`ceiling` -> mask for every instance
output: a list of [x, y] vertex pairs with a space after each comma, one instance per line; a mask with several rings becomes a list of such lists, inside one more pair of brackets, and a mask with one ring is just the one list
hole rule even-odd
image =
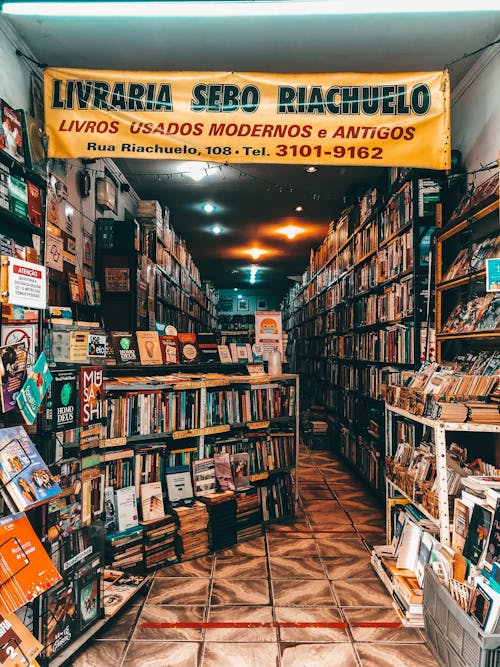
[[[51, 66], [112, 69], [308, 72], [364, 71], [369, 72], [440, 70], [447, 63], [496, 39], [500, 31], [500, 5], [498, 12], [427, 14], [284, 17], [198, 18], [47, 18], [8, 17], [11, 23], [39, 60]], [[262, 266], [254, 287], [277, 293], [287, 288], [292, 282], [286, 277], [302, 273], [308, 261], [310, 248], [318, 245], [324, 237], [330, 220], [341, 211], [344, 191], [355, 183], [370, 183], [381, 177], [381, 171], [349, 167], [321, 167], [317, 174], [306, 174], [303, 166], [257, 165], [207, 165], [207, 177], [196, 183], [186, 176], [187, 164], [168, 160], [117, 160], [141, 198], [158, 200], [169, 207], [174, 228], [185, 239], [205, 279], [212, 279], [219, 288], [248, 287], [249, 267], [253, 260], [241, 251], [255, 244], [269, 251], [258, 263]], [[452, 91], [475, 61], [476, 56], [451, 66]], [[307, 231], [292, 241], [276, 234], [276, 228], [291, 222]], [[217, 207], [211, 216], [202, 213], [201, 204], [208, 200]], [[216, 238], [209, 230], [217, 222], [225, 230]], [[300, 204], [305, 209], [299, 214], [293, 210]]]

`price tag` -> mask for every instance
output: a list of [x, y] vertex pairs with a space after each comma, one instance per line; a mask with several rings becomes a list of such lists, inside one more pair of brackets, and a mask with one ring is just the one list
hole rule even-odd
[[252, 422], [246, 423], [247, 428], [253, 430], [261, 429], [266, 428], [270, 426], [270, 421], [261, 421], [259, 422]]
[[249, 480], [252, 482], [268, 479], [269, 477], [269, 473], [265, 471], [263, 472], [254, 474], [249, 476]]
[[204, 435], [208, 435], [213, 434], [226, 432], [230, 431], [230, 427], [229, 423], [224, 425], [218, 425], [202, 429]]

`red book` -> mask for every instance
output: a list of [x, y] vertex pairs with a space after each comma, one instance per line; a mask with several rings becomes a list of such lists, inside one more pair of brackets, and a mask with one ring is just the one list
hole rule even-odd
[[80, 367], [79, 400], [79, 425], [83, 427], [102, 421], [104, 409], [103, 394], [104, 396], [104, 374], [103, 367], [94, 366]]

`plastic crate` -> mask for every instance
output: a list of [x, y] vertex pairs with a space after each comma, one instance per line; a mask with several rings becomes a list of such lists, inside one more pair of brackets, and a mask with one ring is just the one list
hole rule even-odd
[[429, 646], [440, 663], [446, 667], [500, 667], [500, 634], [485, 634], [471, 617], [461, 608], [448, 591], [439, 581], [432, 569], [428, 566], [426, 570], [424, 584], [424, 620]]

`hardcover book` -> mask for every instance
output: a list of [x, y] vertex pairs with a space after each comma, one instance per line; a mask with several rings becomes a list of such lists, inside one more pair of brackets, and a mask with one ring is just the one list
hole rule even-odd
[[190, 465], [167, 468], [166, 473], [166, 483], [169, 502], [173, 504], [173, 505], [191, 503], [193, 499], [193, 490], [191, 478]]
[[215, 472], [216, 478], [221, 490], [223, 491], [230, 490], [235, 491], [235, 486], [232, 474], [229, 454], [226, 452], [215, 452], [214, 456]]
[[230, 364], [232, 363], [232, 358], [230, 350], [228, 345], [219, 345], [217, 346], [219, 357], [219, 359], [221, 363]]
[[216, 493], [215, 463], [213, 458], [200, 459], [202, 460], [193, 461], [193, 470], [194, 492], [194, 496], [204, 496]]
[[98, 556], [90, 562], [84, 565], [76, 571], [74, 579], [77, 605], [77, 622], [79, 634], [80, 633], [99, 619], [101, 610], [101, 597], [100, 593], [101, 585], [100, 578], [101, 580], [100, 556]]
[[138, 525], [137, 503], [134, 485], [115, 490], [115, 505], [117, 520], [117, 527], [120, 532], [134, 527]]
[[482, 559], [485, 553], [492, 520], [492, 511], [475, 503], [473, 510], [468, 529], [467, 535], [462, 554], [467, 559], [474, 565], [478, 565]]
[[80, 368], [79, 385], [79, 425], [85, 427], [100, 422], [104, 416], [104, 372], [102, 367], [94, 366]]
[[139, 351], [140, 359], [142, 365], [162, 365], [163, 363], [162, 351], [160, 344], [158, 333], [154, 331], [137, 331], [136, 334]]
[[230, 455], [230, 459], [235, 488], [236, 491], [246, 490], [250, 488], [249, 474], [250, 466], [250, 456], [248, 452], [241, 452]]
[[161, 481], [143, 484], [140, 486], [140, 492], [142, 515], [143, 522], [163, 518], [165, 514]]
[[28, 603], [60, 581], [61, 577], [41, 543], [24, 513], [19, 513], [0, 518], [0, 549], [2, 560], [2, 570], [0, 574], [0, 603], [5, 609], [7, 613], [13, 612]]
[[2, 485], [2, 492], [8, 504], [16, 511], [21, 511], [60, 494], [61, 490], [32, 442], [22, 426], [0, 429], [0, 481]]
[[166, 364], [179, 364], [179, 356], [177, 336], [173, 335], [162, 334], [159, 337], [163, 363]]
[[7, 413], [16, 407], [16, 397], [22, 386], [26, 375], [27, 359], [27, 350], [25, 342], [5, 346], [0, 348], [0, 360], [1, 392], [0, 396], [2, 411]]
[[485, 569], [491, 570], [495, 563], [500, 563], [500, 499], [497, 503], [488, 540], [485, 558]]
[[181, 363], [186, 364], [199, 362], [199, 353], [197, 345], [197, 338], [195, 333], [179, 333], [178, 336], [179, 350]]
[[130, 332], [115, 332], [111, 332], [111, 339], [116, 358], [117, 363], [126, 364], [139, 362], [139, 353], [135, 334]]
[[70, 644], [75, 634], [76, 626], [76, 601], [73, 580], [61, 582], [55, 586], [42, 596], [41, 629], [41, 639], [45, 648], [44, 653], [45, 658], [53, 658]]
[[68, 285], [69, 289], [70, 299], [73, 303], [86, 304], [85, 288], [84, 284], [84, 280], [82, 275], [74, 273], [68, 273]]
[[200, 360], [203, 362], [216, 362], [218, 359], [218, 351], [216, 335], [211, 332], [200, 332], [197, 336], [197, 340], [200, 356]]

